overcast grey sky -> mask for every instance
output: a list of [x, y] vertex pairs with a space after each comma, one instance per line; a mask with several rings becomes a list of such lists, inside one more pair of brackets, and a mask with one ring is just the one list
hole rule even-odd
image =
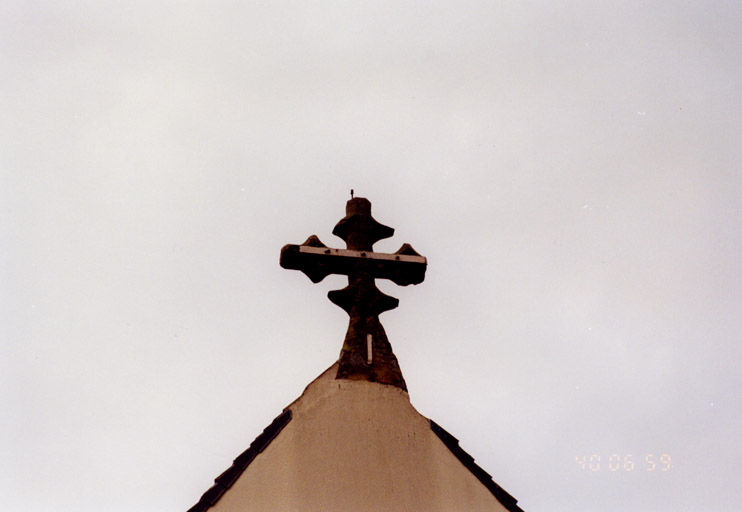
[[279, 249], [315, 233], [328, 245], [343, 247], [330, 231], [343, 214], [350, 188], [372, 201], [376, 219], [397, 229], [394, 238], [376, 244], [376, 250], [391, 252], [407, 241], [429, 259], [427, 281], [413, 288], [379, 283], [401, 306], [381, 317], [399, 359], [414, 407], [446, 428], [527, 511], [738, 511], [740, 502], [742, 307], [742, 66], [742, 5], [737, 1], [600, 2], [504, 1], [413, 2], [53, 1], [6, 0], [0, 4], [0, 241], [2, 366], [0, 370], [0, 505], [24, 511], [186, 511], [262, 429], [338, 356], [348, 317], [324, 296], [344, 283], [338, 276], [314, 286], [304, 275], [278, 267]]

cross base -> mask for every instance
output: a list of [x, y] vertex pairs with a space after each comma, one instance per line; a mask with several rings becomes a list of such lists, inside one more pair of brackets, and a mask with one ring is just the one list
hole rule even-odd
[[407, 391], [406, 384], [396, 357], [388, 340], [384, 329], [379, 320], [378, 316], [351, 316], [348, 328], [339, 360], [337, 379], [362, 380], [395, 386]]

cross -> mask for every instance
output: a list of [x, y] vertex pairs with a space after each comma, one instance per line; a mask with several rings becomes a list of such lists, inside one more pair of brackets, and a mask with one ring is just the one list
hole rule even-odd
[[399, 285], [420, 284], [424, 279], [427, 260], [406, 243], [395, 253], [373, 253], [373, 244], [382, 239], [392, 237], [394, 230], [377, 222], [371, 215], [371, 204], [366, 198], [354, 197], [346, 203], [346, 215], [334, 228], [333, 233], [346, 242], [347, 249], [336, 249], [325, 246], [316, 235], [311, 235], [302, 245], [286, 245], [281, 249], [280, 264], [283, 268], [303, 271], [315, 284], [321, 281], [329, 274], [348, 275], [348, 286], [341, 290], [329, 291], [328, 298], [349, 314], [349, 326], [340, 356], [337, 379], [364, 380], [397, 386], [406, 391], [406, 386], [397, 362], [378, 316], [383, 312], [397, 307], [398, 299], [384, 294], [375, 286], [375, 278], [388, 279]]

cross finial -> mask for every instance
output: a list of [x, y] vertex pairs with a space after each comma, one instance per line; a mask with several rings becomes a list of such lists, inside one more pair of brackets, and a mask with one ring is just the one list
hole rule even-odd
[[374, 282], [378, 278], [389, 279], [399, 285], [419, 284], [424, 278], [427, 261], [408, 244], [404, 244], [395, 254], [373, 253], [373, 244], [379, 240], [393, 236], [394, 230], [377, 222], [371, 215], [371, 203], [365, 198], [354, 198], [352, 189], [351, 198], [346, 205], [346, 215], [334, 228], [333, 233], [344, 240], [347, 246], [346, 250], [328, 248], [314, 234], [301, 245], [285, 245], [281, 251], [281, 267], [303, 271], [315, 284], [331, 273], [348, 275], [348, 287], [328, 293], [329, 299], [349, 314], [349, 325], [340, 357], [337, 378], [368, 380], [407, 389], [397, 362], [378, 317], [383, 312], [397, 307], [398, 300], [379, 291]]

